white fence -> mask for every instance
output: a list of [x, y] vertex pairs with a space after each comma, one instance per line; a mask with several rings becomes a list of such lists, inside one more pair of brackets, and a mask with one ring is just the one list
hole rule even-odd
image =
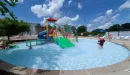
[[[130, 31], [121, 31], [120, 33], [119, 31], [119, 36], [130, 36]], [[118, 32], [106, 32], [106, 36], [108, 36], [108, 34], [111, 34], [113, 36], [118, 36]]]

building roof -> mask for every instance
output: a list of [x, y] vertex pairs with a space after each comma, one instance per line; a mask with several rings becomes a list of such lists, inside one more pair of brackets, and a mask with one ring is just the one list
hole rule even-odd
[[53, 22], [58, 21], [54, 18], [48, 18], [47, 21], [55, 21]]

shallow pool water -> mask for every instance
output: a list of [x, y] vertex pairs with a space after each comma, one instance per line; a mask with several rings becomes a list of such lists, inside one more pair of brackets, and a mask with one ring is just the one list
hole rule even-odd
[[103, 49], [99, 48], [99, 47], [96, 40], [83, 39], [79, 39], [79, 41], [77, 44], [75, 41], [75, 47], [65, 49], [61, 49], [59, 46], [54, 43], [50, 43], [42, 45], [36, 46], [34, 41], [32, 44], [34, 45], [32, 50], [29, 50], [25, 43], [23, 42], [17, 45], [21, 47], [17, 49], [11, 49], [7, 51], [0, 51], [0, 59], [1, 59], [9, 63], [14, 64], [18, 66], [23, 66], [31, 68], [35, 68], [51, 70], [72, 70], [87, 69], [92, 68], [101, 67], [118, 63], [124, 60], [130, 56], [130, 52], [125, 48], [119, 45], [114, 44], [109, 42], [105, 42], [104, 47]]

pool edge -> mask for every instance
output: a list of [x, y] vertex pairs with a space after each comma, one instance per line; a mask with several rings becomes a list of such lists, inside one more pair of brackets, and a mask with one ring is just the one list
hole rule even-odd
[[[103, 67], [94, 68], [90, 69], [78, 70], [70, 70], [72, 71], [64, 70], [51, 70], [51, 71], [50, 75], [63, 75], [61, 74], [68, 75], [74, 75], [78, 72], [79, 74], [79, 72], [84, 73], [87, 75], [93, 75], [102, 74], [106, 74], [111, 73], [109, 74], [113, 73], [114, 75], [117, 75], [115, 74], [114, 73], [128, 73], [124, 70], [128, 70], [126, 69], [130, 68], [130, 57], [129, 57], [123, 61], [116, 64], [111, 65]], [[37, 70], [29, 68], [27, 69], [26, 69], [28, 73], [27, 75], [35, 75], [33, 74], [37, 75], [39, 74], [36, 74], [38, 70], [45, 71], [47, 70], [35, 69]], [[121, 46], [122, 46], [126, 48], [130, 51], [130, 47], [128, 46], [129, 47], [122, 45], [124, 44], [121, 44], [117, 42], [112, 41], [110, 42]], [[9, 70], [12, 72], [11, 70], [13, 70], [13, 68]], [[9, 65], [12, 65], [8, 63], [6, 63]], [[45, 72], [49, 75], [48, 73], [50, 72]], [[129, 39], [128, 43], [130, 41]], [[107, 42], [109, 42], [108, 40]], [[43, 73], [42, 71], [41, 73]], [[122, 74], [124, 75], [126, 74]]]

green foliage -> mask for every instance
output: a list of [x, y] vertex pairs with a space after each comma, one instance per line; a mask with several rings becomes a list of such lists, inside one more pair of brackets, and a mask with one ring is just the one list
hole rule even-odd
[[0, 33], [1, 31], [0, 36], [8, 36], [8, 40], [10, 36], [16, 35], [20, 33], [21, 32], [28, 32], [30, 29], [30, 27], [28, 23], [21, 21], [20, 22], [16, 20], [8, 19], [10, 18], [6, 18], [4, 19], [0, 19]]
[[130, 23], [124, 23], [126, 24], [118, 25], [120, 24], [115, 24], [110, 27], [107, 29], [105, 30], [108, 31], [125, 31], [130, 30]]
[[20, 20], [18, 27], [19, 31], [22, 32], [29, 32], [30, 31], [30, 27], [29, 23], [21, 21]]
[[0, 23], [0, 30], [4, 31], [2, 32], [4, 33], [0, 35], [5, 36], [7, 35], [10, 36], [13, 35], [11, 34], [15, 35], [19, 33], [19, 31], [17, 27], [18, 27], [18, 21], [8, 19], [7, 17], [6, 19], [2, 19]]
[[5, 43], [7, 45], [11, 43], [11, 41], [10, 40], [6, 40]]
[[111, 31], [121, 31], [122, 29], [120, 25], [119, 24], [115, 24], [115, 25], [110, 26], [108, 30]]
[[96, 29], [92, 31], [91, 34], [92, 35], [99, 35], [97, 34], [103, 35], [106, 33], [104, 32], [100, 32], [101, 29]]
[[126, 23], [121, 25], [123, 31], [124, 30], [130, 30], [130, 23]]
[[91, 32], [93, 32], [100, 33], [98, 32], [102, 29], [96, 29]]
[[91, 35], [98, 35], [100, 33], [96, 32], [91, 32]]
[[109, 29], [105, 29], [106, 32], [109, 32]]
[[76, 28], [77, 27], [73, 26], [72, 25], [71, 30], [74, 34], [75, 36], [77, 33]]
[[87, 32], [87, 27], [82, 25], [83, 26], [79, 26], [77, 29], [77, 32], [80, 33]]
[[70, 33], [71, 33], [71, 25], [66, 25], [68, 24], [64, 25], [65, 32]]
[[0, 0], [0, 11], [1, 15], [5, 16], [7, 13], [11, 16], [11, 18], [15, 20], [16, 18], [14, 14], [13, 15], [13, 11], [12, 13], [8, 8], [8, 6], [13, 7], [15, 7], [17, 2], [19, 1], [17, 0]]
[[36, 24], [36, 27], [41, 27], [41, 25], [40, 24]]
[[83, 36], [87, 36], [91, 34], [90, 32], [85, 32], [84, 31]]

